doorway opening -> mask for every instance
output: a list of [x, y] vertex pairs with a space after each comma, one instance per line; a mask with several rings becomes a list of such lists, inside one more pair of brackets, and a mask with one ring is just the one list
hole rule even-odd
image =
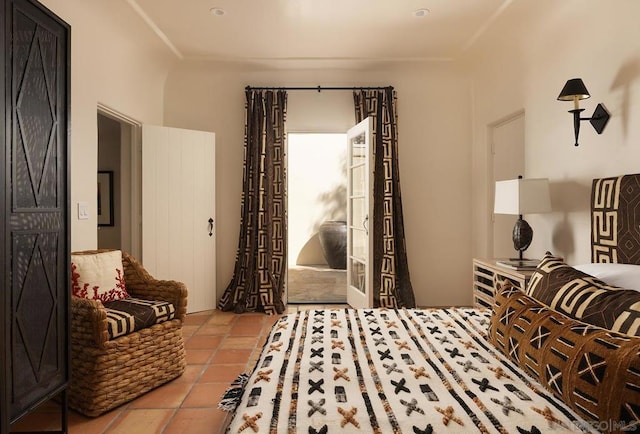
[[288, 267], [287, 298], [288, 304], [319, 304], [346, 303], [346, 244], [347, 146], [346, 133], [289, 133], [287, 138], [288, 178]]
[[524, 152], [525, 132], [525, 113], [521, 110], [489, 125], [488, 132], [492, 149], [490, 163], [491, 183], [488, 190], [490, 194], [489, 202], [492, 215], [491, 223], [488, 233], [493, 234], [490, 239], [492, 247], [489, 251], [491, 258], [512, 258], [516, 252], [513, 247], [512, 232], [517, 216], [513, 215], [493, 214], [495, 181], [515, 179], [520, 175], [525, 175], [525, 156]]
[[[109, 173], [110, 184], [108, 200], [102, 197], [98, 209], [98, 241], [96, 246], [100, 249], [107, 248], [120, 249], [126, 251], [136, 257], [140, 257], [141, 251], [140, 212], [141, 206], [140, 179], [140, 163], [139, 154], [134, 150], [139, 149], [140, 123], [104, 105], [99, 105], [97, 112], [98, 159], [97, 163], [98, 173]], [[106, 219], [100, 213], [104, 211], [105, 200], [107, 200], [110, 217]]]

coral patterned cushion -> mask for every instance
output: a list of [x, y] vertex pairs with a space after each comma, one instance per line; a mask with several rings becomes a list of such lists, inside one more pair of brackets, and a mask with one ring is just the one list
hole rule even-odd
[[99, 300], [103, 302], [118, 300], [129, 297], [126, 289], [122, 261], [122, 252], [118, 250], [105, 252], [86, 254], [71, 254], [72, 290], [73, 295], [78, 297]]

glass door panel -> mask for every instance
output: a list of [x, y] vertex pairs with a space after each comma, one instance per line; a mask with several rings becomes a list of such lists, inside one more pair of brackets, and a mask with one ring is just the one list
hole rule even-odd
[[369, 230], [369, 222], [372, 215], [372, 187], [373, 177], [371, 171], [372, 152], [370, 144], [371, 130], [371, 123], [369, 117], [350, 129], [347, 134], [348, 146], [348, 156], [347, 209], [348, 239], [347, 256], [347, 301], [352, 307], [359, 308], [373, 307], [373, 299], [371, 287], [372, 277], [371, 265], [372, 261], [372, 235]]

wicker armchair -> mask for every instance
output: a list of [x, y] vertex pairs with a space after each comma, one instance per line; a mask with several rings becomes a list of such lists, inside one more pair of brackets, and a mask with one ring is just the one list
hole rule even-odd
[[[122, 252], [122, 259], [127, 291], [133, 297], [150, 300], [159, 300], [171, 302], [177, 311], [174, 319], [110, 340], [107, 327], [106, 310], [100, 301], [71, 296], [71, 380], [68, 390], [70, 407], [88, 416], [97, 416], [131, 400], [181, 375], [185, 371], [186, 361], [182, 333], [182, 325], [186, 314], [187, 290], [183, 282], [156, 280], [129, 254]], [[106, 250], [93, 250], [73, 253], [78, 254], [100, 253]]]

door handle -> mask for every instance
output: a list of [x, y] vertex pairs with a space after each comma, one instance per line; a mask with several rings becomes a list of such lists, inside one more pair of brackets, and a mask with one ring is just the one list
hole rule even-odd
[[369, 219], [369, 215], [366, 215], [366, 216], [363, 222], [363, 228], [365, 229], [366, 233], [367, 236], [369, 233], [368, 223]]
[[209, 236], [211, 237], [213, 234], [213, 226], [214, 220], [211, 218], [210, 217], [208, 221], [209, 225]]

